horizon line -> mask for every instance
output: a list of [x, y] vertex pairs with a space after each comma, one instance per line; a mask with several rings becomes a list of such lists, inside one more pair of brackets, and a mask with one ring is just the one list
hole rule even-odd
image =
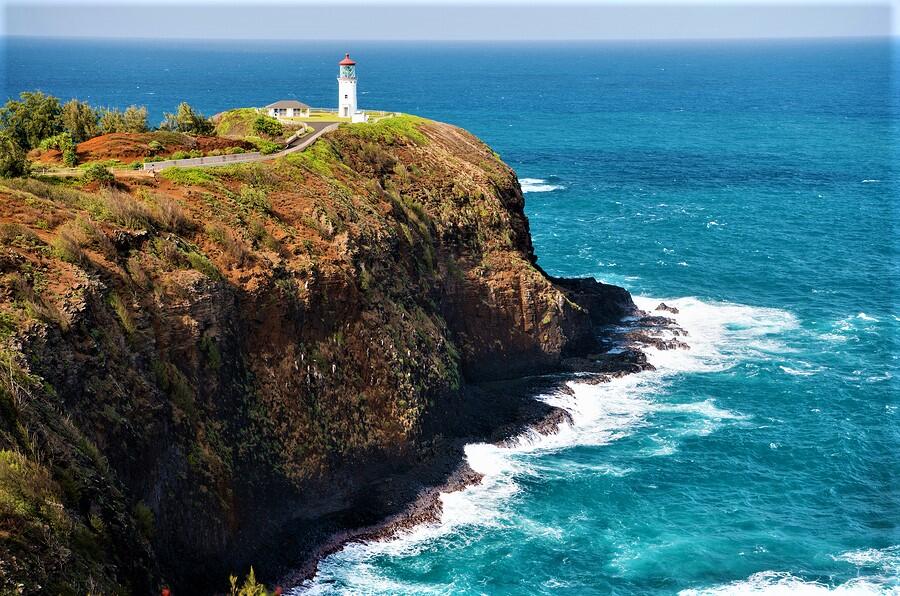
[[499, 43], [562, 43], [585, 42], [688, 42], [703, 41], [710, 42], [769, 41], [849, 40], [889, 40], [900, 39], [900, 31], [893, 31], [887, 34], [856, 35], [852, 34], [823, 35], [773, 36], [690, 37], [606, 37], [590, 38], [586, 37], [564, 38], [430, 38], [411, 39], [361, 38], [348, 39], [344, 38], [314, 38], [300, 39], [293, 37], [184, 37], [180, 36], [162, 37], [127, 36], [59, 35], [24, 35], [0, 33], [0, 40], [18, 39], [63, 40], [121, 41], [192, 41], [213, 42], [224, 41], [257, 42], [283, 42], [287, 41], [325, 43], [371, 43], [375, 42], [396, 44], [413, 43], [474, 43], [478, 42]]

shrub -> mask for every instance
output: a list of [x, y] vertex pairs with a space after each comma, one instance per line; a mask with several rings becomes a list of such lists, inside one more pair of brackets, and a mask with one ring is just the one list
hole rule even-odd
[[194, 223], [182, 208], [178, 202], [164, 195], [155, 196], [155, 203], [152, 208], [152, 217], [165, 230], [177, 233], [182, 233], [194, 229]]
[[57, 229], [56, 235], [50, 243], [58, 257], [70, 263], [82, 264], [88, 260], [84, 251], [84, 247], [92, 245], [99, 245], [101, 249], [110, 250], [108, 239], [96, 226], [93, 222], [83, 217], [79, 217], [65, 223]]
[[28, 228], [17, 223], [2, 223], [0, 226], [0, 244], [9, 245], [23, 245], [27, 246], [40, 244], [40, 241], [36, 234]]
[[155, 140], [151, 140], [148, 144], [148, 148], [151, 152], [156, 153], [163, 152], [165, 148], [159, 141]]
[[169, 156], [170, 159], [177, 160], [190, 158], [192, 156], [188, 152], [183, 150], [180, 150], [173, 153]]
[[222, 278], [221, 274], [212, 262], [204, 256], [196, 252], [187, 253], [187, 258], [192, 268], [202, 273], [211, 279], [215, 280], [219, 280]]
[[206, 230], [208, 234], [223, 250], [226, 256], [230, 258], [232, 264], [240, 267], [247, 263], [251, 258], [251, 254], [244, 243], [243, 239], [234, 234], [230, 229], [215, 225], [210, 225]]
[[80, 179], [85, 183], [93, 181], [97, 181], [102, 185], [107, 186], [111, 185], [115, 182], [115, 178], [111, 171], [105, 166], [99, 163], [87, 165]]
[[249, 185], [241, 185], [238, 201], [244, 206], [252, 210], [267, 212], [271, 211], [271, 205], [268, 199], [267, 194], [264, 190], [253, 187]]
[[261, 154], [271, 154], [276, 152], [280, 149], [280, 145], [270, 141], [257, 137], [246, 137], [246, 140], [252, 143]]
[[282, 136], [284, 132], [284, 128], [283, 124], [273, 117], [261, 114], [253, 121], [253, 128], [254, 132], [274, 137], [278, 137]]
[[176, 167], [171, 167], [163, 170], [159, 175], [171, 181], [179, 184], [200, 185], [207, 184], [215, 181], [214, 177], [202, 168]]
[[28, 174], [30, 169], [30, 162], [28, 161], [26, 152], [19, 144], [14, 137], [6, 133], [0, 133], [0, 177], [5, 178], [10, 178], [24, 176]]
[[150, 540], [153, 536], [155, 532], [155, 517], [153, 511], [143, 502], [137, 502], [133, 509], [133, 514], [138, 530], [145, 539]]
[[131, 314], [126, 305], [118, 293], [113, 292], [108, 295], [108, 302], [119, 319], [122, 326], [128, 335], [133, 335], [136, 330], [135, 324]]
[[47, 138], [41, 141], [39, 147], [44, 150], [53, 149], [59, 150], [62, 154], [63, 163], [68, 166], [72, 167], [77, 164], [77, 157], [75, 143], [71, 134], [67, 132], [63, 132]]
[[153, 217], [145, 204], [137, 200], [127, 193], [119, 191], [110, 191], [103, 195], [104, 206], [109, 218], [116, 223], [130, 229], [149, 229], [152, 225]]
[[246, 152], [246, 150], [242, 147], [237, 146], [239, 147], [232, 147], [227, 150], [229, 154], [242, 154]]

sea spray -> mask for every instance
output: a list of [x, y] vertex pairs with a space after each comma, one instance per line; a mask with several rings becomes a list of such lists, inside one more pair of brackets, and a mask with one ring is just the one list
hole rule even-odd
[[[440, 583], [399, 583], [389, 575], [394, 564], [415, 566], [417, 557], [438, 557], [445, 541], [457, 539], [474, 544], [485, 534], [511, 528], [536, 528], [535, 521], [524, 519], [516, 510], [516, 501], [527, 478], [553, 475], [542, 463], [551, 454], [579, 446], [598, 447], [620, 440], [651, 424], [649, 419], [658, 412], [689, 416], [694, 427], [687, 427], [688, 433], [703, 435], [714, 431], [720, 424], [741, 423], [748, 416], [719, 407], [712, 397], [689, 403], [671, 403], [666, 400], [667, 387], [681, 375], [718, 373], [748, 358], [766, 356], [789, 348], [776, 336], [799, 325], [795, 317], [786, 311], [725, 303], [710, 303], [695, 298], [665, 299], [666, 303], [678, 309], [680, 314], [652, 313], [673, 318], [686, 332], [690, 350], [645, 349], [656, 370], [614, 378], [601, 384], [572, 379], [567, 384], [569, 390], [536, 396], [547, 403], [567, 410], [573, 423], [561, 425], [556, 433], [546, 435], [530, 430], [502, 446], [482, 443], [468, 445], [465, 450], [468, 465], [483, 476], [481, 483], [456, 492], [441, 494], [442, 510], [440, 522], [403, 530], [389, 540], [348, 545], [319, 564], [319, 573], [296, 593], [360, 593], [377, 594], [400, 593], [443, 593], [454, 588]], [[580, 473], [625, 476], [633, 469], [602, 462], [581, 465]], [[677, 437], [661, 440], [654, 456], [666, 456], [676, 452]], [[638, 307], [652, 312], [661, 299], [636, 296]], [[542, 535], [552, 535], [554, 530], [541, 526]], [[575, 470], [570, 466], [564, 472], [571, 475]]]

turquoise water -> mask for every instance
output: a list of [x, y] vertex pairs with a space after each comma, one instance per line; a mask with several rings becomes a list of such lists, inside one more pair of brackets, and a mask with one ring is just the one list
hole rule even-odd
[[[520, 45], [360, 45], [350, 47], [360, 65], [360, 105], [415, 112], [464, 126], [491, 144], [520, 174], [540, 265], [553, 274], [594, 277], [626, 286], [648, 309], [662, 300], [681, 308], [677, 320], [690, 334], [691, 351], [649, 353], [658, 370], [595, 386], [571, 382], [574, 394], [539, 396], [572, 411], [575, 424], [552, 437], [524, 436], [514, 448], [469, 445], [469, 463], [486, 477], [482, 485], [445, 496], [442, 523], [414, 529], [392, 541], [350, 546], [325, 560], [303, 591], [313, 593], [660, 594], [685, 593], [804, 592], [900, 593], [900, 508], [898, 440], [898, 208], [896, 44], [885, 41]], [[334, 70], [344, 46], [265, 44], [169, 47], [141, 42], [114, 46], [132, 69], [97, 61], [111, 43], [14, 40], [6, 44], [6, 93], [34, 87], [114, 105], [146, 102], [156, 116], [183, 96], [209, 113], [235, 105], [260, 104], [293, 94], [315, 105], [333, 105]], [[60, 50], [73, 57], [64, 67], [51, 59]]]

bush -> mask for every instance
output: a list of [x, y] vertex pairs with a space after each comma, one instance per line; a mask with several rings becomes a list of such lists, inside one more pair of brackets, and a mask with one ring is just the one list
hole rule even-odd
[[261, 154], [271, 154], [276, 152], [280, 149], [280, 145], [270, 141], [257, 137], [247, 137], [246, 140], [252, 143]]
[[242, 147], [237, 146], [239, 147], [232, 147], [227, 149], [228, 154], [241, 154], [246, 153], [246, 150]]
[[169, 159], [176, 160], [182, 159], [186, 159], [190, 157], [190, 154], [186, 151], [180, 150], [173, 153], [169, 156]]
[[62, 154], [62, 160], [64, 164], [70, 167], [74, 167], [77, 163], [77, 156], [75, 143], [71, 134], [67, 132], [63, 132], [48, 138], [41, 141], [39, 147], [44, 150], [51, 149], [59, 150]]
[[0, 133], [0, 177], [5, 178], [10, 178], [24, 176], [28, 174], [30, 169], [30, 162], [28, 161], [26, 152], [19, 144], [14, 137], [6, 133]]
[[273, 137], [278, 137], [282, 136], [284, 132], [284, 125], [275, 118], [265, 115], [260, 115], [254, 120], [253, 127], [254, 131], [259, 134], [264, 134]]
[[115, 182], [115, 178], [108, 168], [102, 164], [97, 163], [87, 165], [80, 179], [85, 183], [95, 181], [99, 182], [102, 185], [111, 185]]
[[234, 265], [241, 267], [249, 261], [252, 255], [245, 245], [243, 239], [234, 234], [230, 229], [215, 225], [211, 225], [206, 228], [207, 233], [216, 243], [220, 245], [226, 255]]
[[202, 168], [178, 167], [170, 167], [160, 171], [160, 176], [179, 184], [201, 185], [214, 182], [216, 178]]
[[105, 253], [109, 253], [113, 250], [106, 235], [91, 221], [84, 217], [80, 216], [65, 223], [57, 229], [55, 238], [51, 241], [51, 245], [58, 256], [65, 261], [77, 264], [82, 264], [88, 261], [83, 247], [94, 246]]
[[243, 205], [252, 210], [267, 212], [271, 211], [271, 205], [265, 191], [245, 184], [241, 186], [238, 201]]
[[163, 152], [165, 148], [159, 141], [155, 140], [151, 140], [148, 144], [148, 148], [151, 152], [156, 153]]
[[219, 280], [223, 277], [221, 274], [212, 262], [204, 256], [195, 252], [191, 252], [187, 254], [187, 258], [192, 268], [202, 273], [211, 279], [215, 280]]
[[194, 222], [185, 212], [178, 202], [166, 196], [161, 195], [155, 197], [155, 204], [152, 208], [152, 214], [153, 218], [163, 229], [177, 233], [181, 233], [189, 231], [194, 228]]
[[130, 229], [150, 229], [153, 219], [152, 215], [146, 205], [125, 192], [117, 191], [112, 191], [104, 194], [103, 199], [105, 210], [109, 218], [116, 223]]

